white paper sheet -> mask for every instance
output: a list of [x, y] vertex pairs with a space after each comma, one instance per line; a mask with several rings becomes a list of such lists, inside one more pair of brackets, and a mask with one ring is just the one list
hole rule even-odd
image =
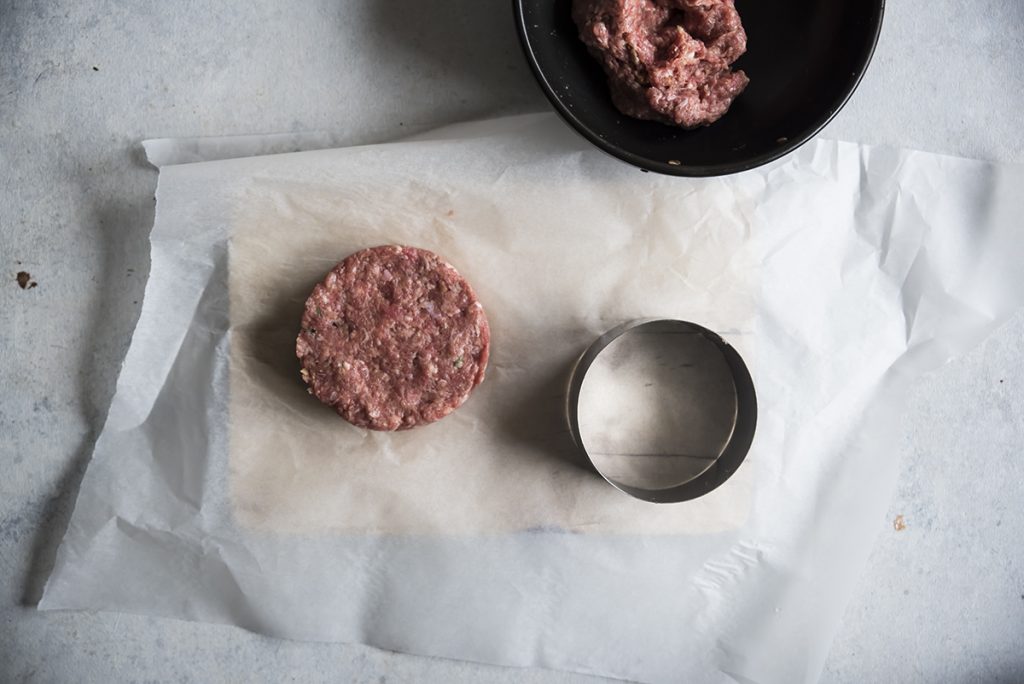
[[[550, 115], [532, 115], [460, 127], [395, 144], [162, 167], [145, 304], [110, 412], [40, 607], [117, 610], [227, 623], [286, 638], [361, 642], [389, 649], [508, 665], [552, 667], [643, 681], [814, 681], [896, 478], [891, 440], [905, 390], [914, 377], [972, 347], [1019, 306], [1024, 295], [1021, 169], [919, 153], [816, 140], [783, 162], [735, 177], [698, 181], [643, 174], [590, 149]], [[401, 241], [439, 251], [471, 279], [489, 313], [495, 339], [489, 377], [463, 408], [434, 426], [393, 435], [358, 432], [316, 405], [288, 375], [297, 308], [314, 280], [354, 248]], [[745, 356], [757, 389], [761, 416], [751, 455], [734, 479], [705, 499], [669, 506], [637, 503], [563, 458], [565, 428], [556, 412], [570, 360], [597, 334], [625, 320], [649, 316], [683, 317], [718, 331]], [[157, 151], [163, 163], [202, 157], [193, 144], [182, 159], [165, 140]]]

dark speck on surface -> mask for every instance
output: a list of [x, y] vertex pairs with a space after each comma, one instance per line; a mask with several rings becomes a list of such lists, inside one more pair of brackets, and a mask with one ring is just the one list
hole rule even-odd
[[16, 280], [21, 289], [31, 289], [37, 287], [38, 283], [32, 279], [31, 274], [26, 271], [19, 271], [16, 276]]
[[92, 65], [92, 70], [96, 72], [100, 71], [98, 67], [94, 65], [93, 67]]

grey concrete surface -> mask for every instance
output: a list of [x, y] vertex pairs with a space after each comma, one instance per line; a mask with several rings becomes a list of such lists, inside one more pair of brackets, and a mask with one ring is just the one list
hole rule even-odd
[[[127, 615], [38, 612], [33, 608], [68, 516], [138, 314], [148, 267], [146, 236], [152, 221], [156, 173], [141, 162], [135, 143], [146, 137], [214, 135], [324, 129], [346, 144], [381, 140], [459, 120], [546, 108], [516, 46], [508, 3], [503, 0], [349, 0], [168, 2], [94, 0], [0, 1], [0, 681], [77, 682], [166, 681], [583, 682], [595, 679], [552, 672], [511, 670], [387, 653], [360, 646], [282, 642], [230, 628]], [[903, 464], [898, 493], [886, 518], [878, 521], [879, 541], [835, 640], [823, 678], [825, 682], [1024, 682], [1024, 458], [1024, 370], [1019, 353], [1024, 317], [1019, 315], [974, 353], [923, 380], [909, 405], [904, 438], [891, 452]], [[833, 137], [1013, 162], [1024, 162], [1024, 134], [1017, 123], [1024, 106], [1024, 4], [1017, 0], [901, 0], [890, 4], [879, 52], [860, 91], [826, 132]], [[38, 287], [22, 290], [15, 281], [17, 271], [29, 271]]]

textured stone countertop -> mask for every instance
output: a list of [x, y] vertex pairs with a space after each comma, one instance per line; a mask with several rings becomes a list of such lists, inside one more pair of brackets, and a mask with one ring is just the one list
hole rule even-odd
[[[500, 0], [360, 0], [153, 2], [0, 0], [0, 506], [0, 681], [107, 682], [133, 681], [584, 682], [594, 678], [550, 672], [513, 670], [388, 653], [362, 646], [293, 643], [261, 637], [233, 628], [117, 614], [39, 613], [34, 608], [110, 399], [140, 306], [148, 267], [147, 233], [152, 223], [156, 171], [142, 163], [136, 143], [143, 138], [329, 130], [344, 144], [379, 141], [458, 120], [547, 108], [518, 50], [508, 2]], [[878, 543], [840, 627], [822, 680], [829, 682], [1024, 682], [1024, 476], [1024, 365], [1019, 352], [1024, 320], [1020, 314], [973, 353], [921, 381], [909, 404], [903, 439], [891, 448], [903, 471], [888, 516], [878, 520]], [[824, 135], [992, 160], [1024, 162], [1024, 75], [1024, 4], [1018, 0], [901, 0], [891, 3], [878, 53], [861, 88]], [[27, 270], [38, 287], [20, 289], [16, 272]]]

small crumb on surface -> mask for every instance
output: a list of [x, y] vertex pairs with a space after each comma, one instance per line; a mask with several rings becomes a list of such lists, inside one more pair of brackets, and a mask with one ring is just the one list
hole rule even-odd
[[894, 530], [898, 532], [906, 529], [906, 523], [903, 515], [899, 513], [896, 517], [893, 522], [893, 526]]
[[670, 165], [676, 166], [680, 166], [682, 163], [678, 160], [671, 159], [666, 162]]
[[96, 72], [100, 71], [99, 70], [98, 66], [94, 66], [96, 65], [92, 66], [92, 70]]
[[32, 279], [31, 274], [26, 271], [19, 271], [16, 276], [16, 280], [21, 289], [31, 289], [37, 287], [38, 283]]

